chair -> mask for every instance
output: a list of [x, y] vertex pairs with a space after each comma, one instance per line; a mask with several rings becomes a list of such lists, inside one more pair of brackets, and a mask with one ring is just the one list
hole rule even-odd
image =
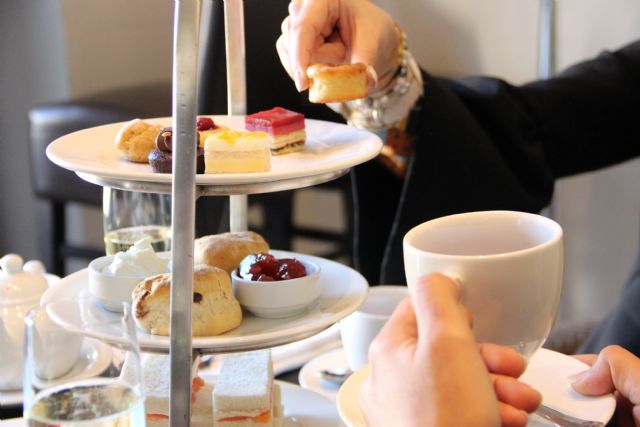
[[166, 115], [171, 111], [171, 83], [158, 83], [100, 93], [87, 97], [60, 103], [52, 103], [32, 108], [29, 113], [30, 139], [30, 165], [32, 181], [32, 190], [37, 199], [37, 224], [40, 241], [40, 257], [49, 272], [64, 276], [66, 272], [66, 261], [72, 258], [88, 260], [104, 254], [104, 248], [99, 248], [68, 243], [66, 230], [66, 213], [68, 205], [72, 203], [88, 206], [100, 207], [102, 203], [102, 189], [79, 178], [75, 174], [52, 163], [46, 156], [45, 151], [48, 144], [62, 135], [85, 128], [113, 122], [128, 120], [134, 117], [150, 117]]

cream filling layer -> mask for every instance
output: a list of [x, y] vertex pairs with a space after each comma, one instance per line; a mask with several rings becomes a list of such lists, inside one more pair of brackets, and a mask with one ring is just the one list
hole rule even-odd
[[272, 150], [277, 150], [290, 144], [306, 140], [306, 131], [303, 129], [286, 134], [271, 137], [271, 146], [270, 144]]

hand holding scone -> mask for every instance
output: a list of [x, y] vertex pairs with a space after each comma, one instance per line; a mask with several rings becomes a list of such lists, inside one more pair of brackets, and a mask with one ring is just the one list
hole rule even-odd
[[383, 10], [366, 0], [317, 0], [313, 1], [293, 0], [289, 8], [289, 16], [282, 22], [282, 34], [279, 38], [276, 45], [283, 66], [295, 82], [297, 89], [301, 91], [309, 87], [309, 80], [307, 76], [307, 68], [313, 64], [333, 64], [338, 65], [362, 63], [368, 65], [368, 80], [370, 86], [375, 87], [378, 79], [378, 87], [383, 87], [395, 70], [398, 64], [397, 54], [400, 38], [393, 19]]

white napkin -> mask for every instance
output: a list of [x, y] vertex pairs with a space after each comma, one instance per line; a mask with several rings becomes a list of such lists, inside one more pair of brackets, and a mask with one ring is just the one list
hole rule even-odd
[[[274, 372], [274, 376], [299, 368], [312, 359], [317, 356], [341, 346], [339, 323], [337, 323], [318, 334], [305, 339], [288, 344], [272, 348], [272, 356]], [[198, 375], [205, 381], [210, 380], [214, 382], [219, 372], [220, 364], [220, 358], [214, 356], [214, 360], [204, 369], [200, 369]]]

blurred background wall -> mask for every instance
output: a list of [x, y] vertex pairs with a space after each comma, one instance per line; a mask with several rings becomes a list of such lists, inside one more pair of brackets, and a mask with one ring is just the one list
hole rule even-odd
[[[0, 187], [0, 253], [17, 252], [30, 259], [37, 256], [38, 237], [34, 232], [33, 198], [30, 193], [27, 142], [27, 110], [35, 104], [66, 99], [115, 87], [170, 78], [173, 2], [169, 0], [51, 0], [46, 2], [0, 1], [0, 51], [3, 59], [0, 71]], [[551, 214], [565, 227], [567, 237], [566, 284], [561, 317], [575, 319], [597, 319], [613, 304], [638, 246], [640, 201], [640, 159], [621, 166], [559, 182]], [[539, 0], [432, 0], [408, 1], [378, 0], [380, 4], [392, 13], [408, 33], [411, 47], [422, 65], [433, 73], [446, 75], [491, 74], [519, 84], [537, 77], [537, 37]], [[616, 48], [640, 36], [640, 5], [634, 0], [557, 0], [557, 69], [608, 49]], [[73, 214], [73, 238], [101, 241], [100, 213], [79, 211]], [[325, 221], [336, 224], [335, 213], [323, 195], [320, 203], [312, 204], [318, 199], [310, 189], [300, 205], [300, 215], [306, 221]]]

